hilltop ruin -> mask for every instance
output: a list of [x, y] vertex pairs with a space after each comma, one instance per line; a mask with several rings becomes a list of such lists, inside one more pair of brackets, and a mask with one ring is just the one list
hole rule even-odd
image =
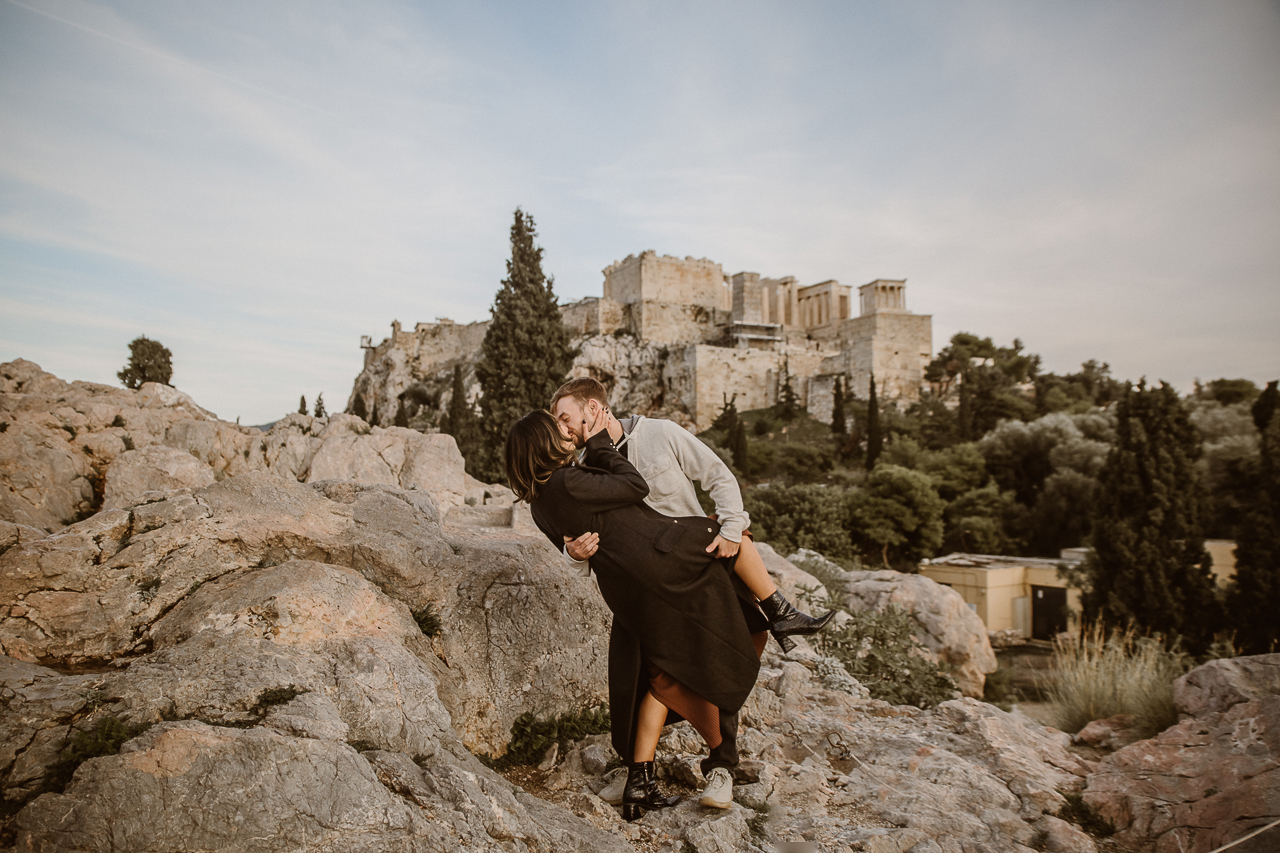
[[[560, 306], [581, 350], [570, 375], [598, 377], [610, 389], [616, 410], [670, 417], [698, 431], [708, 426], [727, 398], [736, 395], [739, 410], [763, 408], [776, 403], [782, 377], [789, 376], [796, 395], [814, 418], [830, 422], [836, 378], [843, 377], [852, 394], [866, 399], [874, 372], [878, 394], [905, 403], [918, 399], [932, 352], [931, 315], [914, 314], [906, 308], [906, 280], [878, 279], [859, 287], [855, 317], [852, 288], [832, 280], [801, 286], [795, 277], [767, 278], [750, 271], [726, 276], [720, 264], [706, 259], [678, 258], [646, 251], [605, 267], [602, 294]], [[489, 322], [462, 324], [439, 318], [406, 331], [395, 320], [391, 335], [375, 346], [367, 335], [362, 339], [365, 366], [355, 382], [346, 410], [365, 414], [376, 424], [391, 424], [401, 411], [418, 426], [429, 427], [445, 406], [450, 376], [456, 364], [468, 373], [469, 397], [479, 392], [470, 374]]]

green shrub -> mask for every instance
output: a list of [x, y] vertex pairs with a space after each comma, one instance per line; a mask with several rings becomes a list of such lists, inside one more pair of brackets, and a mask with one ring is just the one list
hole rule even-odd
[[443, 627], [443, 623], [438, 613], [430, 603], [427, 607], [412, 612], [413, 617], [424, 635], [429, 638], [439, 635]]
[[752, 533], [781, 553], [790, 553], [801, 548], [808, 548], [836, 559], [853, 557], [852, 543], [848, 531], [848, 509], [844, 490], [816, 485], [781, 486], [772, 485], [766, 488], [754, 488], [744, 492], [744, 506], [752, 520]]
[[1082, 829], [1092, 835], [1100, 837], [1107, 837], [1115, 833], [1115, 828], [1113, 824], [1105, 819], [1090, 805], [1084, 801], [1081, 793], [1064, 793], [1066, 803], [1058, 813], [1057, 817], [1077, 825]]
[[1190, 667], [1186, 655], [1167, 650], [1159, 637], [1138, 636], [1132, 629], [1107, 635], [1101, 626], [1095, 626], [1080, 635], [1058, 645], [1055, 650], [1057, 677], [1045, 687], [1057, 727], [1069, 733], [1076, 733], [1091, 721], [1121, 714], [1134, 715], [1134, 732], [1143, 738], [1152, 736], [1178, 721], [1172, 694], [1172, 683]]
[[882, 611], [852, 611], [834, 599], [816, 600], [808, 589], [800, 597], [813, 605], [815, 611], [834, 607], [844, 610], [851, 618], [839, 627], [831, 626], [811, 639], [819, 651], [838, 660], [850, 674], [866, 687], [872, 698], [896, 705], [911, 705], [928, 708], [957, 696], [957, 687], [944, 664], [935, 663], [914, 633], [915, 623], [906, 612], [892, 604]]
[[151, 723], [136, 725], [127, 723], [114, 716], [107, 716], [99, 719], [92, 730], [76, 732], [64, 745], [57, 762], [51, 765], [46, 776], [45, 788], [56, 793], [62, 793], [78, 767], [91, 758], [118, 754], [122, 745], [127, 741], [140, 735], [150, 728]]
[[537, 764], [554, 742], [558, 743], [563, 751], [570, 741], [579, 740], [590, 735], [610, 732], [610, 715], [607, 707], [599, 706], [576, 713], [565, 713], [551, 719], [540, 720], [528, 712], [515, 719], [511, 729], [512, 736], [505, 754], [496, 759], [484, 755], [478, 756], [485, 763], [497, 769], [505, 769], [516, 766]]

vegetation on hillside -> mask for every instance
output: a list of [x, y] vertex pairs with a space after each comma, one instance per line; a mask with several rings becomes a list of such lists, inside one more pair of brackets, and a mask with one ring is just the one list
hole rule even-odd
[[118, 377], [127, 388], [136, 389], [146, 382], [169, 384], [172, 377], [172, 355], [169, 349], [159, 342], [140, 335], [129, 344], [130, 355], [125, 367], [116, 373]]
[[507, 262], [507, 275], [495, 297], [492, 320], [484, 338], [475, 371], [482, 391], [476, 440], [463, 450], [469, 473], [486, 482], [504, 482], [502, 447], [511, 423], [534, 408], [546, 408], [553, 393], [566, 378], [574, 356], [568, 328], [563, 323], [553, 288], [553, 280], [545, 276], [542, 267], [543, 249], [535, 245], [536, 232], [533, 217], [517, 208], [510, 232], [511, 256]]

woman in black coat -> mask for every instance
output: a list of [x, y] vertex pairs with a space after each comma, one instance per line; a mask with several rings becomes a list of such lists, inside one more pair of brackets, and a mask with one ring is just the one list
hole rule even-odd
[[628, 779], [623, 798], [623, 816], [632, 821], [644, 809], [674, 804], [657, 790], [652, 764], [662, 726], [686, 716], [714, 749], [721, 743], [722, 719], [727, 714], [734, 720], [755, 682], [768, 623], [741, 582], [705, 550], [718, 533], [719, 523], [705, 517], [669, 518], [642, 503], [649, 490], [642, 476], [614, 447], [604, 429], [587, 438], [582, 464], [570, 465], [576, 449], [549, 412], [534, 411], [517, 422], [508, 433], [506, 448], [507, 475], [518, 498], [530, 503], [534, 521], [557, 549], [569, 538], [591, 530], [599, 534], [599, 547], [591, 561], [603, 597], [614, 616], [608, 657], [613, 748], [628, 762]]

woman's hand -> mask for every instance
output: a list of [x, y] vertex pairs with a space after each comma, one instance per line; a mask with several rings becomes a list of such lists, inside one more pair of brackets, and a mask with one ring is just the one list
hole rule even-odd
[[582, 427], [584, 443], [588, 439], [609, 427], [612, 416], [609, 408], [598, 408], [593, 413], [590, 421], [584, 418]]
[[578, 562], [586, 561], [598, 551], [599, 539], [599, 533], [587, 532], [576, 538], [565, 536], [565, 551], [572, 559]]

